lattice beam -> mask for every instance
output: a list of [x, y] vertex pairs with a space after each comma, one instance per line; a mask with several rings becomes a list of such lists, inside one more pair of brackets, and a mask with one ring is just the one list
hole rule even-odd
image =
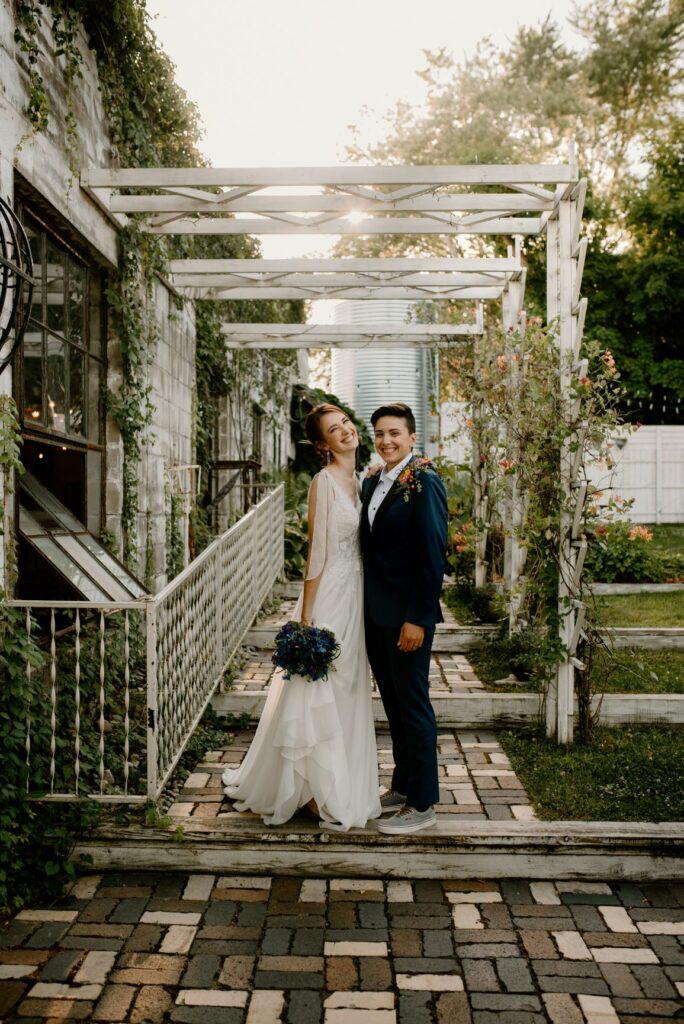
[[280, 323], [264, 324], [225, 323], [222, 328], [228, 348], [355, 348], [372, 346], [398, 348], [420, 346], [436, 348], [447, 346], [451, 337], [482, 334], [481, 310], [475, 323], [425, 325], [415, 324], [397, 325], [393, 324], [364, 327], [353, 325], [284, 324]]

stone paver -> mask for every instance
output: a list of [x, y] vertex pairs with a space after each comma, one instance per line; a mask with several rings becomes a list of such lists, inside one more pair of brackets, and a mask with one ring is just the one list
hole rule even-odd
[[[81, 877], [66, 897], [50, 908], [28, 907], [0, 935], [0, 1017], [9, 1024], [76, 1019], [134, 1023], [152, 1021], [251, 1024], [514, 1024], [540, 1021], [552, 1024], [614, 1024], [683, 1019], [684, 1013], [684, 886], [526, 881], [335, 879], [137, 873]], [[64, 931], [52, 944], [35, 946], [47, 923], [59, 923]], [[121, 922], [120, 906], [136, 901], [137, 919]], [[140, 929], [146, 929], [144, 948], [126, 948]]]

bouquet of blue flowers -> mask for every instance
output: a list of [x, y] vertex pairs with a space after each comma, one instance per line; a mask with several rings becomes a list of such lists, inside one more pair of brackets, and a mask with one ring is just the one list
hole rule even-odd
[[277, 632], [275, 651], [272, 656], [273, 663], [284, 670], [284, 678], [288, 679], [293, 675], [299, 675], [312, 681], [327, 679], [329, 669], [334, 669], [333, 662], [340, 652], [340, 646], [332, 630], [307, 625], [294, 621], [289, 621]]

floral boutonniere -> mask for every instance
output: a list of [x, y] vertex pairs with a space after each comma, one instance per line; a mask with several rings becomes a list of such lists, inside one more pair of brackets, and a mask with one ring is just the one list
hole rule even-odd
[[420, 492], [422, 489], [421, 477], [422, 471], [432, 466], [431, 460], [426, 457], [417, 457], [410, 462], [401, 473], [398, 478], [398, 482], [400, 486], [405, 487], [404, 498], [405, 503], [410, 501], [412, 492]]

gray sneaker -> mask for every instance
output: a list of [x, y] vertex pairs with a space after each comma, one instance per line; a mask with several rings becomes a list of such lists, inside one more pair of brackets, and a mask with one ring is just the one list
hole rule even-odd
[[437, 818], [433, 808], [428, 808], [424, 813], [408, 806], [404, 807], [390, 818], [378, 824], [378, 830], [383, 833], [393, 835], [400, 835], [413, 833], [436, 824]]
[[391, 811], [397, 811], [403, 808], [406, 803], [406, 797], [394, 790], [390, 789], [380, 797], [381, 811], [383, 814]]

